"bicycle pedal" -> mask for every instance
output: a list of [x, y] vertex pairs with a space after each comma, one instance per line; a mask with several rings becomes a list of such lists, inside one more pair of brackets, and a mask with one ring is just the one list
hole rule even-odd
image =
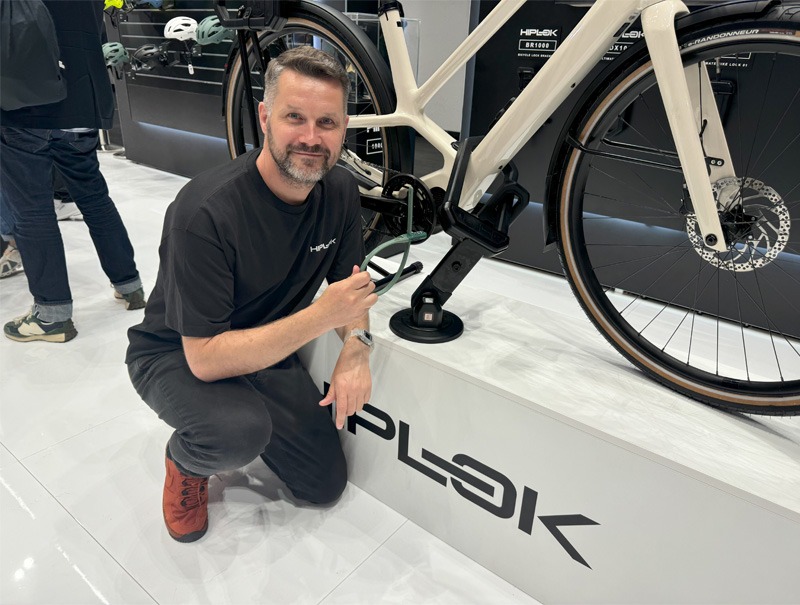
[[445, 232], [460, 240], [471, 239], [494, 254], [498, 254], [509, 248], [509, 235], [489, 225], [476, 216], [456, 206], [451, 206], [447, 211], [443, 212], [442, 221]]

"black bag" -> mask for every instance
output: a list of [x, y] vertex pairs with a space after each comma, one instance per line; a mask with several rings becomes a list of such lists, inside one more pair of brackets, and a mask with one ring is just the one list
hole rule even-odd
[[54, 23], [48, 10], [41, 0], [0, 0], [0, 109], [10, 111], [24, 107], [54, 103], [62, 100], [67, 96], [66, 81], [62, 74], [59, 59], [59, 48]]

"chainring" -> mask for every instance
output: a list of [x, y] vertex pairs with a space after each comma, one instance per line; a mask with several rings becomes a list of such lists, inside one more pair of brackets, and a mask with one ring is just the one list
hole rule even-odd
[[[423, 182], [412, 175], [406, 174], [397, 174], [387, 181], [382, 192], [383, 197], [397, 199], [405, 199], [409, 188], [414, 189], [413, 203], [412, 231], [426, 232], [426, 239], [433, 233], [437, 224], [437, 207], [433, 195], [428, 187]], [[407, 211], [403, 211], [399, 216], [390, 216], [384, 215], [384, 220], [387, 231], [394, 237], [407, 233]], [[418, 243], [426, 240], [421, 239]]]

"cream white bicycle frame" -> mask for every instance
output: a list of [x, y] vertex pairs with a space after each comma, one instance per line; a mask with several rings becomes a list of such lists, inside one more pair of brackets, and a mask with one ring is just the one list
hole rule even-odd
[[[681, 0], [597, 0], [570, 34], [474, 150], [468, 166], [459, 206], [466, 210], [472, 209], [498, 174], [601, 59], [625, 28], [641, 15], [643, 29], [679, 159], [695, 212], [699, 229], [708, 247], [721, 252], [727, 250], [710, 182], [726, 177], [736, 177], [715, 102], [701, 107], [700, 99], [714, 99], [710, 80], [705, 70], [701, 70], [701, 82], [685, 77], [674, 28], [675, 17], [689, 11]], [[380, 23], [389, 59], [397, 101], [396, 110], [391, 114], [350, 116], [349, 128], [407, 126], [413, 128], [439, 151], [445, 160], [442, 169], [420, 177], [428, 187], [446, 190], [456, 155], [451, 136], [425, 114], [425, 107], [435, 94], [488, 40], [524, 4], [525, 0], [501, 0], [497, 7], [479, 24], [427, 81], [418, 87], [413, 73], [398, 11], [394, 8], [381, 16]], [[721, 165], [707, 169], [706, 154], [723, 160]], [[700, 141], [701, 119], [707, 122]]]

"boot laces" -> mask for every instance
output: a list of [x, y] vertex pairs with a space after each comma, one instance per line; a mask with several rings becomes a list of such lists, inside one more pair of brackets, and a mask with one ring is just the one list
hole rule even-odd
[[208, 499], [207, 487], [208, 479], [203, 477], [184, 477], [181, 482], [182, 487], [181, 494], [182, 498], [181, 505], [186, 508], [193, 509], [206, 504]]

